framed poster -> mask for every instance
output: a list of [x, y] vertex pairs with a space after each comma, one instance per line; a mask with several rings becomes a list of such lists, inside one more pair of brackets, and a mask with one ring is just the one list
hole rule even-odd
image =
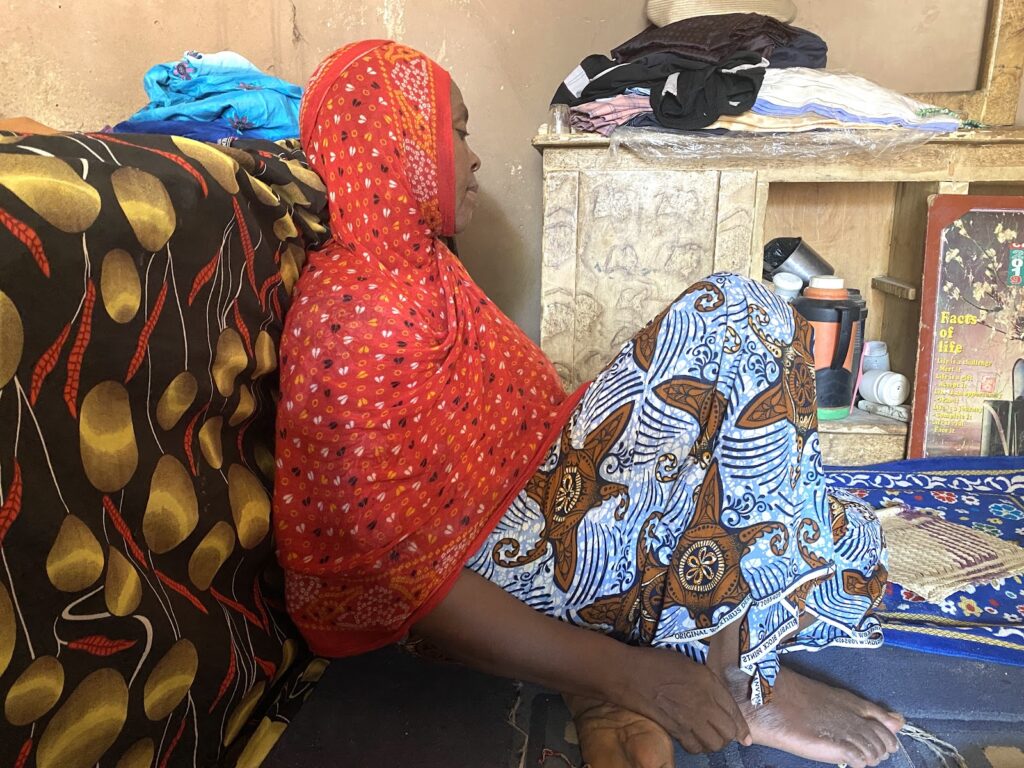
[[948, 455], [1024, 456], [1024, 197], [998, 197], [959, 195], [936, 195], [930, 201], [922, 291], [922, 303], [916, 379], [908, 455], [912, 458]]

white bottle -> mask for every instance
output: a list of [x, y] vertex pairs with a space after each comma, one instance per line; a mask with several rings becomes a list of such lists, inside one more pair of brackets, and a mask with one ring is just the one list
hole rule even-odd
[[788, 302], [798, 297], [803, 286], [803, 281], [798, 277], [789, 273], [777, 272], [772, 278], [775, 293]]
[[876, 370], [864, 372], [860, 386], [860, 393], [863, 398], [872, 402], [892, 406], [898, 406], [903, 404], [909, 396], [909, 383], [906, 377], [901, 374], [885, 370]]
[[886, 343], [882, 341], [866, 341], [864, 348], [862, 369], [865, 374], [870, 371], [875, 370], [890, 371], [890, 360]]

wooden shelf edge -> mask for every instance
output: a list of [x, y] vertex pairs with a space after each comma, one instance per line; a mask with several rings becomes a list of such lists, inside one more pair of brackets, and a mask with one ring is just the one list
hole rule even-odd
[[[1008, 127], [995, 129], [980, 129], [964, 130], [953, 133], [937, 135], [924, 144], [928, 145], [942, 144], [965, 145], [1024, 144], [1024, 127]], [[532, 140], [532, 145], [539, 150], [547, 149], [582, 148], [597, 148], [611, 146], [611, 138], [595, 133], [577, 133], [553, 137], [539, 132]], [[786, 138], [795, 143], [800, 143], [800, 134], [792, 134]], [[881, 137], [890, 134], [891, 130], [878, 132]], [[763, 137], [765, 134], [751, 134], [752, 138]], [[742, 140], [742, 137], [730, 137], [730, 141]], [[873, 132], [865, 131], [867, 135]]]
[[831, 421], [819, 421], [819, 432], [824, 434], [837, 435], [900, 436], [906, 436], [909, 431], [909, 424], [856, 409], [846, 419]]

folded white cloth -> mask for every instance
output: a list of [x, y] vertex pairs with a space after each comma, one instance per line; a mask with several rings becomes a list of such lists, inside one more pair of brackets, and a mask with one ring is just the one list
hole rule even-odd
[[899, 93], [859, 76], [816, 69], [795, 67], [780, 69], [768, 69], [753, 109], [757, 114], [779, 116], [794, 116], [812, 114], [852, 123], [867, 123], [885, 126], [897, 126], [935, 131], [956, 131], [959, 127], [959, 120], [957, 116]]

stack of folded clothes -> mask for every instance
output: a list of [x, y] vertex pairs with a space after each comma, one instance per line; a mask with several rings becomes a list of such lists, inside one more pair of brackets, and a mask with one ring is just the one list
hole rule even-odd
[[815, 34], [766, 15], [752, 12], [685, 17], [662, 27], [653, 26], [614, 49], [611, 58], [600, 55], [589, 56], [563, 81], [551, 103], [570, 105], [573, 130], [609, 135], [621, 126], [719, 133], [797, 133], [822, 130], [908, 129], [937, 133], [956, 131], [962, 126], [958, 115], [911, 99], [858, 76], [823, 71], [827, 60], [827, 44]]
[[[872, 130], [899, 128], [938, 133], [957, 131], [960, 126], [959, 116], [930, 106], [855, 75], [800, 68], [777, 70], [769, 68], [765, 73], [759, 93], [750, 110], [740, 115], [724, 115], [706, 127], [712, 131], [794, 133], [825, 129]], [[573, 125], [580, 130], [609, 134], [618, 126], [662, 128], [667, 127], [656, 111], [646, 89], [633, 89], [629, 97], [632, 110], [624, 120], [622, 112], [615, 112], [602, 123], [591, 123], [586, 117], [593, 113], [594, 105], [586, 104], [574, 108]]]
[[[631, 62], [617, 65], [606, 57], [598, 55], [588, 57], [566, 78], [553, 99], [553, 103], [569, 104], [577, 118], [591, 119], [595, 111], [604, 118], [597, 123], [598, 131], [610, 133], [613, 128], [641, 113], [630, 110], [653, 112], [662, 126], [688, 130], [706, 127], [723, 115], [739, 115], [753, 107], [768, 63], [756, 53], [738, 52], [719, 64], [707, 64], [673, 52], [650, 53]], [[621, 95], [642, 94], [640, 100], [618, 101], [609, 109], [604, 101]]]
[[239, 54], [228, 51], [210, 54], [189, 51], [178, 61], [156, 65], [146, 73], [143, 85], [151, 103], [112, 129], [117, 133], [148, 133], [177, 135], [208, 141], [239, 138], [277, 140], [298, 137], [298, 113], [302, 95], [300, 87], [264, 73]]
[[622, 64], [652, 53], [673, 52], [710, 64], [715, 64], [741, 51], [753, 52], [770, 61], [772, 67], [800, 67], [823, 68], [827, 60], [827, 45], [817, 34], [786, 24], [774, 18], [756, 13], [735, 13], [683, 19], [663, 27], [652, 26], [611, 51], [613, 58]]

